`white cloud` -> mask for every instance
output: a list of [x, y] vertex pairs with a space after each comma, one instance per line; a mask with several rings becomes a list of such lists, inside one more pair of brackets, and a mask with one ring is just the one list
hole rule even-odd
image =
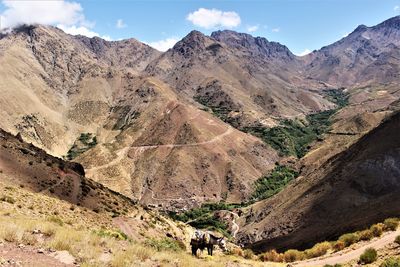
[[178, 38], [170, 37], [171, 38], [166, 38], [166, 39], [153, 42], [151, 42], [147, 43], [147, 44], [156, 49], [163, 52], [168, 50], [168, 49], [173, 47], [179, 40]]
[[247, 29], [248, 32], [254, 32], [258, 30], [259, 26], [260, 25], [255, 25], [251, 26], [248, 26]]
[[275, 32], [280, 32], [280, 28], [274, 28], [270, 31]]
[[74, 26], [76, 25], [68, 26], [60, 24], [56, 26], [57, 27], [67, 33], [73, 35], [81, 35], [86, 36], [90, 38], [95, 37], [100, 37], [104, 39], [105, 40], [110, 41], [112, 40], [110, 36], [104, 35], [102, 36], [98, 33], [91, 30], [86, 27], [82, 26]]
[[306, 49], [302, 52], [295, 55], [300, 56], [304, 56], [312, 52], [310, 51], [312, 50]]
[[94, 23], [87, 21], [83, 13], [83, 9], [79, 3], [63, 0], [56, 0], [52, 1], [44, 0], [22, 0], [18, 1], [8, 0], [3, 0], [2, 3], [5, 7], [4, 12], [0, 14], [1, 18], [0, 30], [5, 30], [14, 28], [24, 24], [32, 25], [32, 24], [55, 25], [67, 33], [74, 35], [83, 35], [89, 37], [97, 36], [107, 40], [111, 40], [110, 36], [102, 36], [98, 33], [93, 31]]
[[89, 26], [90, 23], [86, 21], [83, 13], [83, 9], [79, 3], [60, 0], [62, 1], [43, 1], [39, 0], [35, 1], [7, 1], [3, 0], [2, 3], [5, 7], [4, 11], [1, 15], [2, 18], [1, 23], [2, 23], [1, 28], [12, 28], [24, 24], [43, 24], [48, 25], [61, 24], [70, 26], [78, 23], [85, 26]]
[[122, 19], [118, 19], [116, 23], [116, 28], [121, 29], [127, 27], [127, 26], [123, 21]]
[[211, 28], [220, 27], [233, 28], [238, 26], [241, 22], [240, 16], [236, 12], [230, 11], [223, 11], [216, 9], [211, 9], [199, 8], [198, 10], [188, 14], [186, 18], [188, 20], [197, 26], [209, 29]]
[[394, 8], [395, 13], [396, 12], [399, 12], [400, 10], [400, 6], [396, 5]]

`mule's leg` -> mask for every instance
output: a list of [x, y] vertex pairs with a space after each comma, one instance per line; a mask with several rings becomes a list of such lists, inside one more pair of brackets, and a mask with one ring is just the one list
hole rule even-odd
[[196, 255], [197, 253], [197, 247], [193, 245], [192, 246], [192, 255], [194, 256], [198, 256]]
[[210, 254], [212, 257], [213, 253], [213, 246], [211, 246], [210, 249], [211, 254]]

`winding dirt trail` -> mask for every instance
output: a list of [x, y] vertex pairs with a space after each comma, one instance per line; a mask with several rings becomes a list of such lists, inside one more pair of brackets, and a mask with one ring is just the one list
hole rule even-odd
[[132, 146], [123, 148], [119, 150], [116, 152], [117, 156], [117, 157], [108, 163], [107, 163], [103, 165], [90, 168], [87, 169], [87, 173], [92, 172], [118, 164], [123, 158], [127, 156], [127, 155], [131, 149], [135, 149], [139, 152], [143, 152], [147, 149], [164, 148], [169, 148], [190, 147], [199, 146], [211, 144], [220, 140], [224, 137], [232, 133], [233, 132], [233, 128], [229, 126], [226, 130], [226, 131], [216, 136], [211, 139], [206, 141], [186, 144], [172, 144], [152, 145]]
[[239, 219], [239, 215], [237, 213], [230, 211], [227, 212], [231, 214], [235, 217], [234, 218], [232, 222], [233, 226], [232, 229], [233, 227], [232, 237], [235, 238], [240, 228], [238, 224], [236, 222], [237, 219]]
[[325, 265], [343, 264], [353, 260], [358, 259], [365, 249], [371, 247], [377, 250], [382, 248], [389, 244], [394, 242], [396, 236], [400, 235], [400, 228], [395, 231], [385, 233], [383, 236], [378, 239], [372, 240], [371, 241], [353, 249], [349, 249], [345, 250], [329, 255], [314, 259], [307, 260], [294, 263], [293, 262], [293, 266], [302, 267], [324, 266]]

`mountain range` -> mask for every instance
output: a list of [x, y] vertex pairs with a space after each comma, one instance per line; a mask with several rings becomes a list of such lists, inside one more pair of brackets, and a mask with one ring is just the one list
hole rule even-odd
[[[72, 36], [53, 26], [25, 25], [0, 36], [0, 128], [15, 135], [54, 156], [82, 164], [86, 176], [95, 186], [101, 185], [138, 203], [171, 211], [187, 210], [208, 202], [251, 203], [241, 211], [238, 242], [257, 251], [271, 248], [306, 247], [311, 244], [378, 221], [390, 216], [399, 215], [398, 202], [400, 185], [397, 167], [399, 163], [397, 134], [399, 124], [400, 40], [400, 15], [372, 27], [361, 25], [341, 40], [302, 57], [294, 55], [286, 46], [266, 39], [228, 30], [214, 32], [209, 36], [197, 31], [191, 32], [167, 51], [162, 53], [137, 40], [106, 41], [97, 37]], [[281, 165], [290, 166], [300, 174], [285, 189], [268, 199], [251, 202], [257, 182]], [[322, 125], [318, 116], [328, 116], [328, 128]]]

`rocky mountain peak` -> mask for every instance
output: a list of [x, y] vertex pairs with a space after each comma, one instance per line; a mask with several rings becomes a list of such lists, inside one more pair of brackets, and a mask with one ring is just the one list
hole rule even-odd
[[245, 33], [239, 33], [234, 31], [228, 30], [221, 31], [212, 32], [211, 37], [218, 41], [226, 44], [230, 47], [238, 49], [245, 49], [249, 51], [254, 55], [261, 56], [265, 56], [271, 58], [281, 58], [287, 60], [293, 60], [295, 57], [290, 51], [287, 47], [277, 42], [269, 42], [266, 38], [262, 37], [253, 37], [252, 35]]
[[198, 31], [194, 30], [193, 30], [181, 40], [175, 44], [173, 48], [172, 48], [174, 52], [176, 52], [184, 56], [185, 57], [190, 57], [190, 55], [194, 55], [199, 52], [204, 51], [207, 45], [207, 43], [210, 43], [210, 38], [206, 36], [202, 33]]
[[374, 27], [375, 28], [388, 28], [400, 30], [400, 16], [395, 16], [381, 23]]

